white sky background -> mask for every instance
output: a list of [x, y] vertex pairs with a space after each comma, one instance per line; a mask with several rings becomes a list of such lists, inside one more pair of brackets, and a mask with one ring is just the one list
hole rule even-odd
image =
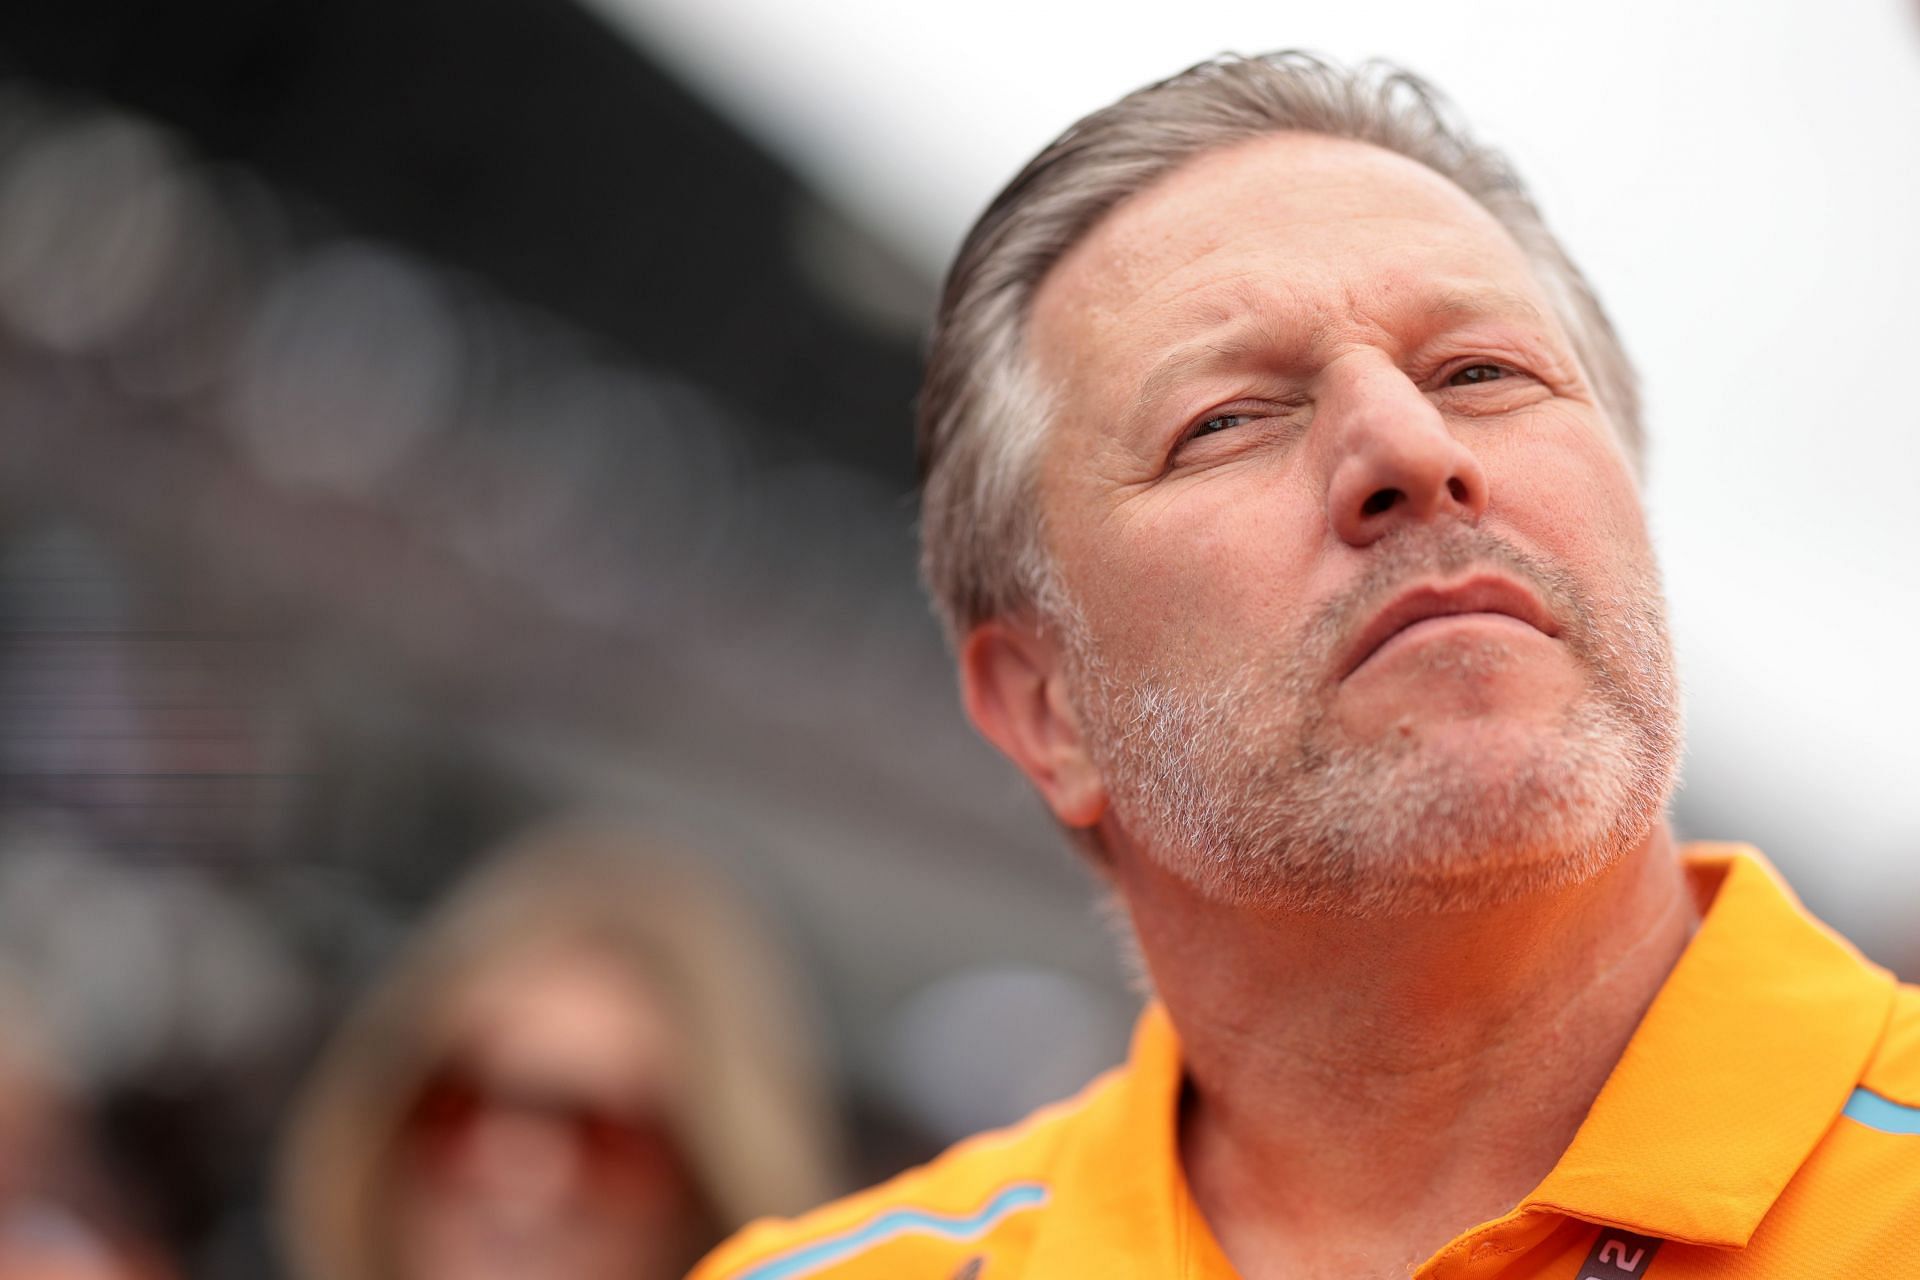
[[1487, 138], [1505, 147], [1608, 305], [1644, 372], [1654, 450], [1649, 502], [1665, 564], [1691, 710], [1686, 806], [1719, 836], [1767, 842], [1805, 894], [1843, 925], [1886, 940], [1920, 935], [1920, 666], [1912, 657], [1920, 624], [1920, 557], [1914, 542], [1920, 463], [1920, 5], [1909, 0], [1587, 5], [1345, 0], [1308, 5], [1234, 0], [1093, 4], [1051, 0], [592, 0], [840, 206], [934, 275], [977, 211], [1030, 154], [1084, 111], [1212, 53], [1302, 46], [1348, 60], [1385, 55], [1435, 80]]

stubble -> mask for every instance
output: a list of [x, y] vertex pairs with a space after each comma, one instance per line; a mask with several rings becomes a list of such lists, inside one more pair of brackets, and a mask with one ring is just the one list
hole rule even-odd
[[[1125, 670], [1101, 651], [1090, 625], [1056, 580], [1046, 609], [1066, 645], [1072, 691], [1120, 828], [1145, 854], [1213, 900], [1287, 910], [1371, 917], [1480, 908], [1588, 879], [1612, 865], [1661, 819], [1677, 774], [1681, 736], [1679, 701], [1657, 575], [1649, 562], [1618, 599], [1592, 599], [1563, 571], [1471, 525], [1403, 528], [1374, 545], [1369, 572], [1280, 643], [1230, 669], [1202, 673], [1160, 664]], [[1489, 759], [1465, 760], [1398, 726], [1370, 740], [1353, 740], [1331, 718], [1335, 663], [1358, 626], [1403, 586], [1422, 578], [1456, 575], [1482, 566], [1530, 583], [1562, 623], [1562, 638], [1586, 676], [1586, 687], [1556, 724], [1511, 732], [1488, 729]], [[1516, 658], [1510, 647], [1493, 639], [1436, 648], [1422, 657], [1432, 679], [1485, 678]]]

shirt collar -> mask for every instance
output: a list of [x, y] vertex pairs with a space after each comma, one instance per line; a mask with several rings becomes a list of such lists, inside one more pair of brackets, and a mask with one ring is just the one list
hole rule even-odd
[[1175, 1277], [1234, 1275], [1190, 1196], [1180, 1158], [1178, 1126], [1184, 1078], [1178, 1038], [1163, 1007], [1156, 1000], [1146, 1007], [1136, 1027], [1127, 1064], [1107, 1089], [1097, 1089], [1052, 1162], [1055, 1211], [1044, 1218], [1028, 1270], [1033, 1274]]
[[1758, 853], [1741, 846], [1695, 845], [1688, 850], [1687, 870], [1706, 909], [1700, 927], [1656, 997], [1565, 1154], [1521, 1208], [1545, 1208], [1649, 1235], [1700, 1244], [1743, 1247], [1778, 1196], [1842, 1110], [1886, 1024], [1896, 989], [1894, 979], [1809, 915]]
[[[1513, 1215], [1539, 1208], [1690, 1244], [1742, 1246], [1845, 1104], [1891, 1014], [1895, 982], [1806, 912], [1757, 852], [1739, 845], [1694, 845], [1688, 849], [1687, 872], [1705, 909], [1702, 921], [1560, 1161]], [[1053, 1165], [1060, 1210], [1035, 1243], [1034, 1273], [1181, 1276], [1233, 1275], [1190, 1195], [1180, 1160], [1178, 1127], [1183, 1075], [1178, 1040], [1165, 1010], [1155, 1001], [1139, 1019], [1127, 1066], [1070, 1131]]]

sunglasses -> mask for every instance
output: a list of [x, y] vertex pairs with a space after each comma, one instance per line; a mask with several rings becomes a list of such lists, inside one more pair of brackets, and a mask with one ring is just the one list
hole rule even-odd
[[535, 1123], [548, 1132], [564, 1138], [576, 1156], [585, 1184], [597, 1192], [629, 1193], [637, 1187], [651, 1185], [681, 1170], [680, 1155], [663, 1119], [644, 1110], [622, 1111], [596, 1100], [573, 1096], [561, 1089], [491, 1080], [473, 1069], [453, 1064], [428, 1075], [405, 1114], [400, 1130], [406, 1147], [429, 1170], [446, 1175], [456, 1170], [483, 1124], [502, 1118]]

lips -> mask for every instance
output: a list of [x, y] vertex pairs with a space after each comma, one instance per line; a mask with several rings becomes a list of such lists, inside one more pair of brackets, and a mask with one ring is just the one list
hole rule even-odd
[[1480, 574], [1453, 584], [1423, 584], [1401, 592], [1368, 621], [1347, 652], [1341, 669], [1340, 680], [1352, 674], [1394, 637], [1414, 625], [1435, 618], [1466, 614], [1504, 615], [1525, 623], [1550, 638], [1561, 634], [1557, 620], [1533, 592], [1514, 580], [1497, 574]]

